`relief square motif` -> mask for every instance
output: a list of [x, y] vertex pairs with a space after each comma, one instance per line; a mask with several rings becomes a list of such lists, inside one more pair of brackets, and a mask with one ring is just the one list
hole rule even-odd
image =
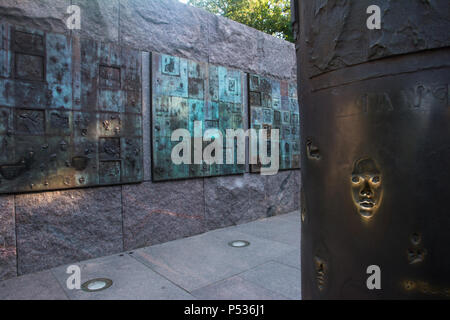
[[[273, 129], [279, 129], [280, 170], [297, 169], [300, 167], [300, 152], [299, 148], [300, 140], [300, 122], [296, 83], [290, 83], [286, 81], [281, 81], [264, 77], [254, 74], [249, 74], [249, 121], [250, 127], [257, 130], [262, 129], [266, 129], [269, 136]], [[251, 172], [256, 173], [260, 172], [261, 164], [251, 165]], [[277, 143], [272, 141], [271, 143]]]
[[141, 52], [76, 36], [56, 34], [0, 23], [1, 38], [0, 59], [0, 127], [0, 193], [29, 192], [139, 182], [143, 180]]
[[[192, 139], [190, 143], [193, 152], [194, 149], [194, 122], [199, 121], [202, 125], [200, 129], [202, 136], [208, 129], [218, 129], [225, 137], [226, 129], [236, 129], [243, 128], [243, 121], [242, 106], [243, 102], [242, 89], [243, 72], [223, 67], [200, 63], [177, 57], [165, 55], [153, 54], [152, 61], [153, 77], [152, 81], [153, 103], [152, 113], [153, 151], [153, 172], [152, 177], [154, 181], [161, 181], [233, 174], [240, 174], [244, 172], [244, 167], [236, 164], [210, 164], [194, 164], [194, 157], [192, 151], [190, 164], [173, 164], [171, 156], [172, 150], [180, 141], [171, 141], [172, 133], [178, 129], [187, 129]], [[201, 143], [202, 148], [206, 147], [205, 143]]]

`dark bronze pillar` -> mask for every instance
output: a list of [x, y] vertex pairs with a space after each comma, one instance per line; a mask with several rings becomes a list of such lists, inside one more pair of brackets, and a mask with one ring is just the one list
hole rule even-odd
[[[297, 31], [297, 48], [302, 146], [302, 294], [305, 299], [382, 299], [450, 298], [450, 108], [449, 104], [450, 62], [450, 1], [446, 0], [302, 0], [293, 2], [294, 27]], [[368, 8], [375, 3], [380, 10], [380, 29], [376, 29], [377, 8]], [[381, 289], [372, 288], [375, 284], [379, 274]]]

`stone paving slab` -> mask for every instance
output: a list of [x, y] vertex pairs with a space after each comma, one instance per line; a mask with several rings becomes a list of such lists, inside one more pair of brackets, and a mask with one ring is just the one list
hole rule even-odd
[[109, 300], [113, 299], [126, 300], [191, 300], [195, 298], [183, 290], [145, 266], [128, 254], [121, 254], [87, 261], [77, 264], [81, 269], [81, 275], [82, 283], [89, 280], [97, 278], [107, 278], [113, 280], [113, 285], [106, 290], [97, 292], [86, 292], [82, 290], [67, 290], [66, 281], [69, 276], [66, 274], [67, 266], [58, 267], [52, 270], [54, 274], [60, 283], [67, 295], [72, 300]]
[[292, 246], [296, 248], [300, 248], [300, 220], [297, 220], [291, 217], [285, 219], [277, 217], [264, 219], [254, 222], [234, 227], [233, 230], [263, 239], [280, 242]]
[[285, 296], [291, 299], [297, 300], [301, 300], [301, 293], [300, 278], [301, 280], [300, 270], [295, 268], [291, 267], [275, 262], [269, 262], [245, 272], [239, 275], [240, 277], [257, 285]]
[[197, 298], [203, 300], [287, 300], [288, 298], [275, 292], [269, 290], [243, 279], [238, 276], [236, 276], [210, 285], [193, 291], [192, 294]]
[[[136, 251], [136, 257], [151, 268], [185, 289], [191, 291], [230, 277], [270, 260], [275, 257], [293, 250], [294, 248], [284, 244], [237, 233], [232, 230], [222, 232], [212, 232], [183, 240], [179, 240], [156, 246]], [[246, 240], [251, 242], [251, 246], [244, 248], [232, 248], [227, 244], [233, 240]]]
[[279, 215], [275, 217], [271, 218], [275, 220], [276, 220], [280, 219], [289, 221], [290, 222], [296, 223], [299, 225], [301, 224], [301, 220], [300, 211], [296, 211], [286, 214]]
[[288, 266], [296, 268], [300, 270], [301, 270], [301, 262], [300, 251], [297, 249], [285, 254], [281, 255], [273, 260], [276, 262], [284, 264]]
[[[112, 299], [127, 300], [131, 299], [166, 300], [224, 299], [229, 300], [252, 299], [256, 300], [287, 299], [301, 299], [300, 276], [300, 253], [296, 245], [283, 243], [287, 238], [276, 237], [271, 230], [294, 233], [291, 238], [300, 237], [300, 223], [296, 224], [298, 213], [279, 216], [235, 227], [212, 231], [208, 233], [130, 252], [77, 263], [81, 270], [81, 278], [82, 282], [96, 278], [111, 278], [114, 284], [107, 290], [89, 294], [80, 290], [68, 290], [66, 284], [69, 275], [65, 273], [68, 265], [0, 282], [0, 300], [11, 299], [27, 300], [31, 299], [46, 300], [68, 299], [105, 300]], [[227, 244], [233, 240], [246, 240], [250, 242], [250, 246], [243, 248], [232, 248]]]
[[51, 271], [44, 271], [27, 275], [0, 282], [0, 300], [67, 300], [68, 298], [61, 287], [56, 278], [52, 275]]
[[228, 263], [230, 259], [230, 254], [220, 249], [220, 241], [210, 236], [202, 235], [189, 238], [182, 241], [177, 240], [172, 242], [135, 251], [135, 257], [140, 261], [160, 274], [187, 290], [191, 291], [209, 284], [229, 277], [240, 272], [241, 269]]

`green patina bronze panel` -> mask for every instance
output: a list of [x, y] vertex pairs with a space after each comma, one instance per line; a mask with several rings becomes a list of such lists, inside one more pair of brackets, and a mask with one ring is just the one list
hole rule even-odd
[[[153, 165], [153, 181], [160, 181], [201, 177], [240, 174], [245, 172], [245, 164], [226, 164], [226, 143], [223, 139], [224, 157], [224, 164], [194, 164], [194, 152], [191, 152], [191, 163], [175, 165], [172, 161], [171, 156], [172, 150], [180, 141], [171, 141], [172, 133], [178, 129], [187, 129], [194, 141], [194, 121], [201, 121], [202, 126], [201, 131], [202, 137], [207, 129], [219, 129], [224, 138], [227, 129], [243, 129], [243, 73], [239, 71], [217, 66], [191, 61], [182, 58], [166, 55], [152, 54], [152, 79], [153, 105], [152, 109]], [[202, 148], [206, 147], [209, 143], [203, 141]], [[236, 158], [237, 145], [234, 153]]]
[[[253, 74], [249, 74], [249, 112], [250, 128], [258, 130], [262, 129], [266, 129], [269, 137], [272, 129], [279, 129], [279, 138], [280, 170], [296, 169], [300, 168], [300, 122], [296, 83], [276, 80]], [[260, 172], [261, 164], [251, 165], [251, 172], [256, 173]], [[269, 140], [267, 153], [270, 154], [271, 145]]]
[[140, 52], [87, 39], [51, 33], [0, 23], [0, 193], [28, 192], [125, 183], [143, 181], [141, 84], [141, 56]]

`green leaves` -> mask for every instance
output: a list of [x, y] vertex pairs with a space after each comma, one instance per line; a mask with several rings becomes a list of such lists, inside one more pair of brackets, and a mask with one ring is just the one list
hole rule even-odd
[[290, 0], [189, 0], [189, 4], [202, 8], [210, 12], [244, 24], [256, 29], [286, 40], [294, 43], [294, 40], [291, 25]]

